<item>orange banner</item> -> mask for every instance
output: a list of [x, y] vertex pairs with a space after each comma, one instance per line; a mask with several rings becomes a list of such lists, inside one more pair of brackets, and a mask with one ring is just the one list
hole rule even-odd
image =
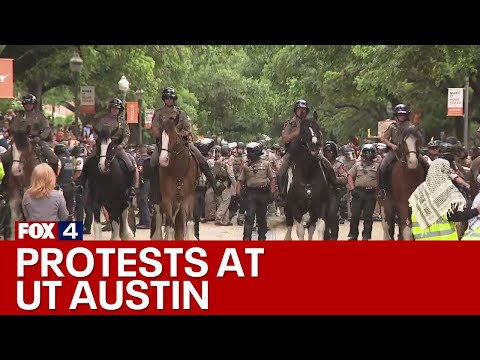
[[126, 102], [126, 112], [127, 122], [130, 123], [137, 123], [138, 125], [138, 103], [136, 102]]
[[14, 97], [14, 82], [13, 63], [14, 59], [0, 59], [0, 98], [13, 99]]

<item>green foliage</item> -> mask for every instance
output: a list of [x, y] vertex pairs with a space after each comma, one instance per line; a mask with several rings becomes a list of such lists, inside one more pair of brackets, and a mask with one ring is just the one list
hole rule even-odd
[[[209, 136], [218, 135], [229, 141], [255, 141], [265, 133], [277, 140], [287, 119], [292, 116], [292, 107], [295, 100], [302, 98], [310, 103], [312, 115], [315, 110], [325, 134], [343, 144], [356, 134], [365, 137], [369, 127], [374, 135], [377, 130], [377, 121], [388, 118], [394, 106], [401, 101], [410, 104], [414, 112], [423, 111], [422, 125], [428, 138], [439, 136], [441, 131], [461, 137], [461, 118], [446, 118], [447, 87], [463, 87], [465, 76], [470, 76], [470, 113], [473, 121], [480, 121], [480, 79], [477, 74], [480, 67], [480, 45], [472, 45], [220, 45], [86, 45], [78, 47], [71, 45], [44, 45], [40, 46], [0, 45], [0, 56], [16, 58], [16, 91], [21, 93], [37, 89], [44, 93], [43, 104], [58, 104], [74, 98], [73, 78], [68, 63], [75, 48], [79, 48], [84, 64], [79, 83], [96, 87], [98, 117], [102, 114], [111, 98], [124, 96], [118, 89], [118, 81], [124, 74], [130, 82], [130, 89], [126, 95], [127, 101], [136, 101], [135, 90], [144, 89], [144, 108], [163, 106], [161, 91], [166, 86], [175, 87], [179, 97], [178, 105], [187, 113], [202, 135]], [[12, 107], [9, 101], [0, 101], [0, 112]], [[473, 130], [479, 124], [472, 124]]]

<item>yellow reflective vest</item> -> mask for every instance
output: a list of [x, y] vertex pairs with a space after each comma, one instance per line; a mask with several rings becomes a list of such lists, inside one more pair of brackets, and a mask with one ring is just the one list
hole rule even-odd
[[426, 229], [422, 229], [419, 225], [415, 216], [412, 212], [412, 232], [415, 240], [419, 241], [430, 240], [459, 240], [457, 232], [455, 225], [455, 222], [449, 221], [446, 215], [437, 222]]
[[475, 230], [468, 230], [464, 235], [461, 240], [480, 240], [480, 227]]

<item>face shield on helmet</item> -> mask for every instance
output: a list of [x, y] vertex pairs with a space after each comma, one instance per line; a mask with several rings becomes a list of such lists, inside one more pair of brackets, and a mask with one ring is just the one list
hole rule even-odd
[[373, 161], [377, 156], [377, 148], [372, 144], [367, 144], [363, 146], [361, 153], [362, 158], [366, 160]]
[[247, 158], [252, 160], [257, 159], [262, 155], [263, 151], [261, 144], [257, 142], [251, 142], [253, 143], [249, 143], [246, 147], [247, 154]]

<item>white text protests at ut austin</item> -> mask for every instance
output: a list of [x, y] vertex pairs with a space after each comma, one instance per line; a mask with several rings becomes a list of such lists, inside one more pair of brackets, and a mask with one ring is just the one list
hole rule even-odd
[[[154, 305], [156, 309], [189, 310], [193, 300], [201, 310], [209, 310], [208, 281], [204, 280], [209, 272], [212, 261], [207, 262], [207, 253], [204, 248], [197, 247], [187, 248], [163, 248], [148, 247], [140, 249], [133, 248], [96, 248], [92, 250], [84, 247], [75, 247], [66, 252], [58, 248], [51, 247], [42, 249], [24, 248], [17, 248], [17, 305], [23, 310], [36, 310], [48, 304], [49, 311], [57, 309], [57, 299], [63, 299], [68, 294], [70, 311], [85, 307], [95, 311], [101, 309], [111, 311], [117, 310], [125, 306], [133, 310], [142, 310]], [[250, 268], [241, 263], [239, 255], [235, 248], [226, 248], [219, 264], [215, 264], [216, 277], [221, 278], [230, 273], [239, 278], [258, 277], [259, 255], [265, 254], [264, 248], [244, 248], [242, 256], [248, 255], [250, 260]], [[72, 279], [76, 280], [72, 288]]]

